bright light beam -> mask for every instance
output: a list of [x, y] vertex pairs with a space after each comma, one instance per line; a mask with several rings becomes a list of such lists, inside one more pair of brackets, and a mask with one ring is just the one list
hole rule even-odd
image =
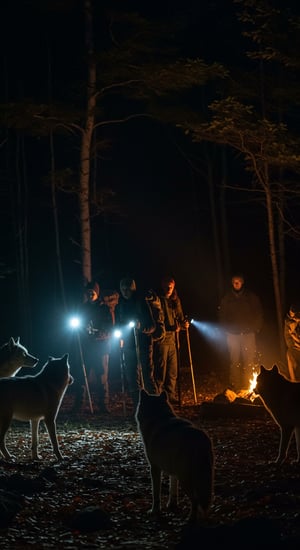
[[192, 319], [191, 324], [208, 340], [213, 341], [220, 340], [221, 336], [220, 331], [220, 327], [214, 323], [199, 321]]

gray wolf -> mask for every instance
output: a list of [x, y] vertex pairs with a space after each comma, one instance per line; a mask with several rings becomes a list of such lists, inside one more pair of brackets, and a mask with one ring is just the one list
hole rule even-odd
[[194, 425], [189, 421], [178, 416], [174, 412], [168, 400], [167, 394], [165, 390], [159, 395], [149, 395], [143, 388], [140, 392], [139, 402], [135, 416], [139, 432], [143, 441], [145, 452], [150, 468], [152, 488], [152, 507], [150, 511], [154, 515], [159, 514], [161, 502], [161, 476], [163, 471], [169, 475], [169, 493], [168, 508], [176, 510], [178, 502], [178, 481], [183, 490], [190, 499], [191, 507], [189, 518], [190, 523], [198, 523], [207, 517], [212, 500], [214, 475], [214, 458], [212, 442], [207, 433]]
[[39, 373], [22, 377], [13, 377], [0, 379], [0, 450], [4, 458], [8, 460], [13, 457], [7, 450], [5, 441], [7, 432], [11, 423], [12, 419], [31, 422], [32, 456], [33, 459], [39, 459], [38, 450], [38, 432], [40, 420], [44, 420], [52, 446], [54, 452], [59, 461], [63, 458], [60, 452], [57, 439], [56, 428], [56, 418], [63, 398], [68, 385], [73, 382], [73, 378], [70, 374], [70, 369], [67, 353], [62, 358], [54, 358], [50, 357]]
[[0, 348], [0, 378], [6, 377], [15, 376], [19, 370], [23, 367], [34, 367], [38, 363], [39, 359], [30, 354], [26, 348], [20, 343], [20, 338], [14, 339], [12, 336], [7, 343], [3, 344]]
[[279, 372], [278, 368], [275, 364], [270, 370], [261, 365], [254, 390], [254, 392], [260, 396], [264, 405], [280, 429], [280, 438], [279, 449], [276, 463], [282, 464], [287, 458], [289, 446], [293, 435], [295, 433], [297, 452], [297, 461], [300, 462], [300, 382], [291, 381]]

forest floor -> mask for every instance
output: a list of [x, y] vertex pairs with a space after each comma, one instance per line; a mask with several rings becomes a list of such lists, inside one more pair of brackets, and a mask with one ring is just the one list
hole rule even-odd
[[30, 461], [30, 432], [26, 423], [14, 422], [7, 436], [7, 447], [18, 459], [12, 462], [1, 460], [0, 489], [0, 545], [6, 549], [122, 549], [200, 549], [208, 544], [234, 548], [300, 548], [300, 466], [294, 462], [297, 453], [293, 440], [288, 460], [281, 468], [274, 463], [279, 445], [279, 429], [265, 410], [257, 416], [227, 415], [225, 410], [221, 416], [205, 417], [201, 412], [204, 403], [212, 403], [214, 397], [224, 390], [214, 375], [201, 379], [201, 391], [197, 392], [197, 405], [189, 384], [181, 390], [181, 407], [176, 408], [177, 413], [205, 429], [212, 439], [215, 453], [215, 475], [214, 498], [209, 519], [202, 527], [193, 529], [186, 526], [189, 507], [187, 497], [180, 492], [180, 507], [176, 514], [165, 510], [167, 495], [167, 477], [162, 477], [163, 511], [160, 520], [154, 520], [147, 513], [151, 505], [150, 477], [142, 443], [130, 410], [130, 404], [127, 397], [125, 412], [121, 393], [117, 391], [112, 394], [110, 415], [100, 415], [96, 409], [92, 415], [88, 406], [79, 414], [71, 416], [72, 394], [68, 389], [57, 418], [58, 438], [64, 461], [56, 462], [44, 427], [40, 426], [40, 461]]

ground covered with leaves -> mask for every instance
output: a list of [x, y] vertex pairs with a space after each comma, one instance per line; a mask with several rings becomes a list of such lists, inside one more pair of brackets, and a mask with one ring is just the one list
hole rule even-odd
[[206, 430], [213, 440], [216, 465], [214, 499], [209, 519], [204, 526], [195, 530], [185, 527], [189, 508], [187, 498], [180, 492], [180, 507], [177, 513], [167, 512], [165, 508], [167, 497], [167, 479], [163, 476], [163, 514], [159, 520], [152, 519], [147, 513], [151, 504], [151, 493], [149, 471], [140, 437], [127, 400], [125, 411], [121, 393], [113, 394], [110, 415], [91, 414], [87, 405], [80, 414], [70, 415], [71, 398], [67, 391], [58, 417], [57, 428], [60, 446], [65, 460], [56, 462], [45, 430], [40, 427], [40, 461], [30, 461], [30, 435], [28, 424], [14, 422], [7, 436], [7, 446], [16, 459], [13, 463], [1, 460], [0, 487], [0, 544], [4, 549], [61, 549], [68, 550], [86, 548], [139, 549], [164, 549], [203, 548], [206, 544], [236, 547], [263, 547], [300, 548], [300, 466], [292, 461], [296, 458], [295, 443], [292, 444], [288, 462], [279, 468], [274, 464], [279, 444], [279, 429], [267, 414], [247, 416], [222, 414], [211, 418], [202, 414], [203, 403], [210, 403], [220, 390], [215, 380], [209, 377], [201, 382], [201, 392], [197, 392], [197, 405], [189, 387], [181, 392], [181, 408], [175, 408], [178, 414], [189, 419]]

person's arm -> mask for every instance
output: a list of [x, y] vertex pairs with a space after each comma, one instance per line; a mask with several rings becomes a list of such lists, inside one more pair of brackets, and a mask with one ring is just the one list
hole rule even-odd
[[140, 323], [140, 328], [141, 332], [147, 335], [151, 335], [155, 330], [156, 328], [156, 324], [154, 320], [150, 305], [149, 305], [147, 300], [145, 299], [141, 299], [140, 302], [140, 311], [141, 313], [139, 321]]

